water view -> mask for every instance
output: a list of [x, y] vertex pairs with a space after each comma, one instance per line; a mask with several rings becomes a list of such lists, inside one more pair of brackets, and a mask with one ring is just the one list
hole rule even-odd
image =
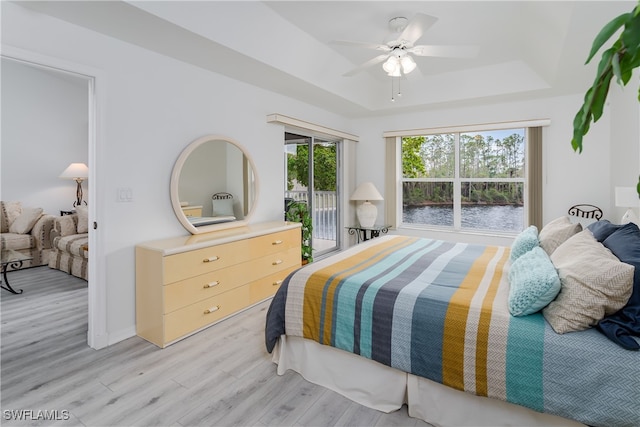
[[[524, 211], [522, 206], [504, 205], [462, 205], [461, 220], [463, 228], [469, 228], [481, 230], [511, 231], [518, 232], [523, 230], [523, 223]], [[407, 207], [403, 208], [403, 223], [435, 225], [453, 227], [453, 208], [450, 204], [449, 206], [429, 206]]]

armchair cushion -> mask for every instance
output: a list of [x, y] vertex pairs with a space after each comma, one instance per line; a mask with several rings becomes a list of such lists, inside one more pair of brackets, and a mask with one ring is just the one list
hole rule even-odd
[[55, 231], [58, 236], [63, 237], [71, 235], [77, 234], [77, 224], [78, 220], [77, 215], [64, 215], [66, 216], [57, 217], [55, 221]]
[[88, 210], [86, 206], [77, 206], [76, 210], [78, 218], [77, 219], [77, 233], [88, 233]]
[[2, 201], [1, 204], [2, 205], [0, 218], [1, 218], [1, 233], [8, 233], [11, 225], [20, 214], [22, 210], [21, 202], [17, 201], [10, 201], [8, 202]]
[[22, 213], [16, 218], [10, 226], [9, 230], [11, 233], [22, 234], [26, 234], [30, 232], [39, 218], [43, 215], [43, 208], [32, 208], [26, 207], [22, 209]]

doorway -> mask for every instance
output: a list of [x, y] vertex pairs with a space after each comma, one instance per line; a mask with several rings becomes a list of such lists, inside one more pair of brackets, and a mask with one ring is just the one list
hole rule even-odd
[[[96, 87], [99, 81], [105, 81], [102, 72], [80, 64], [71, 63], [63, 60], [8, 46], [3, 46], [2, 61], [7, 61], [45, 73], [49, 73], [60, 80], [60, 85], [71, 83], [75, 85], [84, 85], [86, 90], [84, 100], [79, 108], [86, 124], [83, 140], [85, 144], [84, 149], [85, 156], [89, 170], [89, 177], [85, 183], [85, 194], [88, 194], [89, 238], [89, 247], [88, 298], [88, 321], [87, 342], [90, 347], [97, 349], [106, 347], [109, 342], [106, 326], [106, 290], [104, 269], [100, 262], [103, 252], [101, 247], [97, 244], [100, 231], [96, 230], [98, 222], [98, 191], [96, 154], [98, 143], [97, 110], [104, 112], [104, 105], [100, 103], [102, 108], [98, 108], [99, 102], [96, 96]], [[46, 143], [51, 143], [50, 138], [45, 138], [45, 150], [35, 153], [48, 161], [47, 151], [55, 150], [54, 146], [47, 147]], [[9, 142], [3, 139], [3, 150]], [[58, 171], [51, 176], [57, 177], [61, 171]], [[43, 197], [44, 192], [40, 192], [38, 197]], [[57, 190], [48, 189], [49, 194]], [[54, 179], [48, 181], [56, 181], [56, 185], [61, 185]], [[60, 212], [51, 212], [56, 215]]]
[[285, 132], [285, 185], [284, 194], [286, 207], [292, 201], [306, 203], [311, 214], [313, 230], [311, 242], [313, 258], [316, 259], [338, 250], [340, 246], [340, 228], [341, 208], [340, 197], [341, 187], [339, 178], [341, 141], [312, 136], [307, 136], [289, 132]]

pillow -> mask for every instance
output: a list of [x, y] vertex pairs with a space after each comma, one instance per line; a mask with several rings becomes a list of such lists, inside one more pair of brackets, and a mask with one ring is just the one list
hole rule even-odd
[[510, 313], [514, 316], [522, 316], [532, 314], [539, 311], [549, 304], [559, 294], [561, 287], [561, 282], [557, 272], [548, 255], [541, 247], [536, 247], [518, 258], [511, 266], [508, 275], [510, 286], [508, 298], [508, 306]]
[[635, 268], [633, 290], [630, 298], [626, 305], [619, 311], [605, 318], [599, 323], [597, 328], [609, 338], [626, 349], [635, 350], [640, 349], [640, 344], [630, 336], [640, 336], [640, 231], [637, 225], [633, 223], [628, 223], [621, 227], [604, 240], [603, 244], [617, 257], [623, 262], [633, 265]]
[[1, 213], [1, 233], [8, 233], [11, 225], [20, 214], [22, 210], [21, 201], [11, 201], [7, 202], [3, 201], [2, 200], [1, 205], [2, 212]]
[[597, 241], [602, 242], [613, 233], [617, 230], [623, 226], [621, 225], [613, 224], [607, 220], [601, 220], [591, 224], [587, 227], [593, 234]]
[[77, 234], [77, 217], [69, 215], [66, 215], [56, 218], [56, 226], [59, 230], [61, 237]]
[[512, 263], [521, 256], [534, 248], [539, 246], [538, 233], [538, 228], [534, 225], [532, 225], [517, 235], [511, 247], [510, 259]]
[[212, 200], [213, 210], [213, 216], [234, 216], [233, 205], [233, 199], [218, 199]]
[[598, 242], [589, 230], [584, 230], [570, 238], [555, 250], [550, 257], [558, 272], [561, 282], [561, 289], [555, 300], [543, 309], [543, 315], [557, 333], [563, 333], [583, 330], [595, 325], [607, 315], [614, 313], [626, 304], [631, 294], [634, 270], [633, 266], [621, 262], [603, 244]]
[[17, 234], [26, 234], [30, 232], [35, 224], [42, 215], [44, 210], [41, 208], [34, 208], [24, 207], [21, 214], [13, 221], [9, 228], [9, 232]]
[[582, 225], [579, 223], [571, 223], [568, 217], [564, 216], [551, 221], [543, 227], [538, 236], [541, 247], [546, 251], [548, 255], [552, 255], [556, 248], [572, 236], [582, 231]]
[[85, 206], [77, 206], [76, 210], [78, 218], [77, 219], [77, 233], [79, 234], [84, 233], [88, 233], [88, 208]]

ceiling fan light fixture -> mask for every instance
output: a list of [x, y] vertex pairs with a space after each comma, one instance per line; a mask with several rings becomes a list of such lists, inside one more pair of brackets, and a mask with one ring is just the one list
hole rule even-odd
[[384, 71], [388, 73], [389, 74], [394, 72], [395, 70], [399, 68], [399, 62], [398, 58], [394, 56], [391, 56], [384, 62], [383, 67]]
[[407, 74], [411, 72], [416, 68], [416, 64], [412, 57], [410, 55], [406, 55], [401, 59], [400, 63], [401, 63], [404, 74]]
[[400, 77], [401, 75], [401, 70], [400, 66], [396, 66], [391, 72], [388, 72], [388, 76], [395, 77]]

